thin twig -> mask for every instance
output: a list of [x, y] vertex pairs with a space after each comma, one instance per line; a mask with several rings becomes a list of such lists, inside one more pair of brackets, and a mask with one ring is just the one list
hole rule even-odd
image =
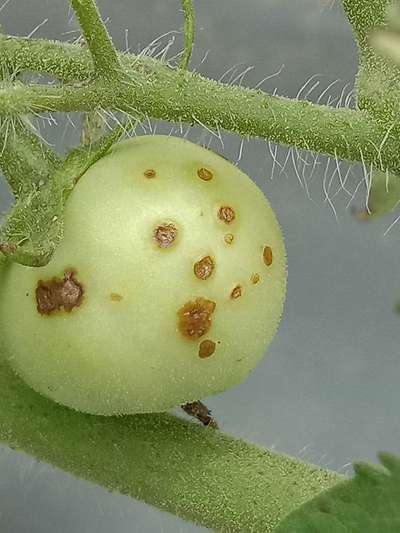
[[94, 0], [70, 0], [73, 8], [77, 16], [85, 39], [92, 55], [95, 69], [98, 74], [107, 78], [118, 70], [120, 66], [117, 52], [113, 45], [112, 41], [102, 20]]
[[195, 12], [192, 0], [182, 0], [182, 4], [184, 13], [184, 24], [185, 46], [183, 58], [181, 64], [181, 69], [187, 69], [189, 64], [192, 53], [195, 36]]

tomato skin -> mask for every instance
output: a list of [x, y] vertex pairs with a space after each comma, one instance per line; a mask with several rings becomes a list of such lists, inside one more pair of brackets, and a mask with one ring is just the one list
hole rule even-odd
[[[34, 389], [60, 403], [83, 412], [106, 415], [162, 411], [218, 393], [239, 383], [255, 368], [275, 334], [282, 314], [286, 287], [286, 255], [282, 234], [274, 213], [260, 189], [239, 169], [217, 154], [183, 139], [161, 136], [134, 137], [118, 144], [84, 174], [69, 197], [66, 208], [64, 237], [49, 264], [38, 269], [10, 263], [0, 268], [0, 349], [16, 372]], [[263, 256], [266, 245], [271, 249], [271, 264], [267, 265]]]

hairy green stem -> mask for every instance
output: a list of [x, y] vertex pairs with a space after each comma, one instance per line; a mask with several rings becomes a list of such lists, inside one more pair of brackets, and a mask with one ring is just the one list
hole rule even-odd
[[70, 0], [72, 6], [77, 16], [86, 41], [93, 58], [94, 65], [96, 73], [106, 78], [113, 76], [120, 68], [118, 56], [105, 26], [101, 19], [98, 9], [94, 0]]
[[344, 478], [335, 473], [302, 462], [282, 454], [275, 453], [194, 423], [184, 421], [167, 414], [151, 414], [117, 417], [90, 416], [62, 407], [34, 392], [15, 376], [6, 364], [0, 363], [0, 439], [9, 446], [23, 451], [80, 477], [136, 498], [216, 531], [235, 533], [271, 532], [285, 516], [321, 492], [341, 482]]
[[184, 53], [181, 65], [181, 69], [187, 69], [189, 64], [192, 53], [194, 43], [195, 35], [195, 12], [192, 0], [182, 0], [182, 4], [184, 13], [184, 24], [185, 46]]
[[155, 69], [141, 74], [133, 70], [130, 83], [119, 83], [115, 85], [99, 81], [87, 86], [30, 86], [0, 90], [0, 110], [9, 115], [31, 112], [60, 111], [88, 111], [100, 108], [120, 110], [135, 116], [142, 113], [162, 120], [178, 120], [194, 124], [201, 124], [217, 130], [223, 129], [243, 135], [256, 136], [281, 144], [294, 145], [298, 148], [319, 152], [350, 161], [362, 161], [383, 169], [387, 167], [393, 170], [400, 169], [400, 157], [397, 138], [391, 137], [389, 129], [385, 128], [365, 112], [345, 108], [337, 109], [302, 101], [267, 95], [259, 91], [220, 84], [186, 72], [184, 90], [177, 83], [178, 71], [155, 64]]
[[342, 0], [342, 3], [350, 23], [362, 47], [366, 44], [369, 32], [373, 29], [383, 24], [385, 20], [385, 15], [387, 6], [390, 2], [390, 0]]
[[[400, 167], [400, 156], [397, 137], [390, 134], [391, 124], [382, 125], [366, 112], [341, 108], [337, 109], [308, 102], [268, 95], [261, 91], [227, 85], [206, 79], [197, 74], [185, 72], [182, 85], [182, 72], [153, 59], [127, 55], [121, 57], [122, 66], [129, 76], [130, 82], [119, 81], [104, 83], [99, 79], [90, 85], [56, 87], [52, 86], [36, 86], [0, 91], [0, 116], [31, 112], [60, 111], [90, 111], [99, 108], [121, 110], [136, 116], [140, 113], [163, 120], [179, 120], [193, 124], [201, 124], [210, 129], [222, 129], [246, 136], [260, 137], [278, 143], [326, 154], [351, 161], [359, 161], [396, 172]], [[89, 53], [80, 46], [12, 38], [0, 40], [0, 55], [16, 68], [45, 72], [66, 80], [88, 80], [93, 72]]]

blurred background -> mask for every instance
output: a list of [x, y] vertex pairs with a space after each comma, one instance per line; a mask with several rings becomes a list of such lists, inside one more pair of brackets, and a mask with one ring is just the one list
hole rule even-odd
[[[168, 133], [184, 136], [212, 148], [239, 165], [264, 190], [278, 216], [286, 238], [289, 270], [287, 301], [281, 327], [264, 360], [244, 383], [232, 390], [206, 399], [224, 432], [351, 475], [351, 462], [361, 460], [375, 462], [378, 449], [400, 454], [400, 425], [397, 418], [400, 399], [400, 317], [394, 309], [400, 294], [399, 258], [400, 223], [395, 212], [375, 221], [360, 222], [351, 215], [351, 206], [365, 206], [369, 175], [365, 168], [266, 143], [223, 133], [222, 140], [200, 128], [150, 122], [137, 130], [137, 134]], [[355, 106], [352, 89], [357, 66], [357, 49], [339, 1], [324, 0], [195, 0], [197, 15], [197, 37], [191, 67], [207, 77], [331, 105]], [[208, 531], [124, 496], [107, 491], [5, 447], [0, 447], [0, 530], [4, 533], [159, 533]], [[98, 0], [99, 7], [118, 48], [178, 60], [183, 46], [181, 0]], [[66, 0], [4, 0], [0, 5], [0, 21], [5, 33], [74, 41], [80, 32]], [[79, 117], [54, 116], [57, 125], [50, 119], [41, 121], [44, 136], [62, 152], [79, 139]], [[0, 184], [0, 211], [4, 214], [13, 201], [3, 180]]]

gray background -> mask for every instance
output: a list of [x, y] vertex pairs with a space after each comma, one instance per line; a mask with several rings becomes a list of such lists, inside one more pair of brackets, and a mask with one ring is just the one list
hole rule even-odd
[[[276, 211], [286, 237], [289, 266], [289, 279], [286, 309], [280, 330], [268, 353], [253, 374], [237, 388], [206, 400], [226, 432], [343, 472], [352, 472], [349, 463], [357, 459], [375, 461], [378, 449], [400, 453], [400, 429], [398, 417], [400, 365], [399, 344], [400, 317], [392, 310], [400, 293], [400, 282], [398, 273], [400, 222], [384, 235], [397, 216], [396, 212], [376, 222], [360, 223], [351, 216], [348, 205], [365, 202], [365, 171], [357, 165], [350, 168], [347, 183], [350, 194], [358, 187], [354, 200], [340, 189], [336, 163], [319, 156], [313, 172], [313, 157], [277, 148], [275, 165], [266, 143], [223, 134], [224, 146], [207, 132], [193, 128], [188, 137], [211, 146], [239, 164], [264, 189]], [[192, 66], [204, 75], [253, 86], [282, 68], [282, 72], [259, 85], [266, 91], [295, 97], [305, 82], [315, 75], [299, 96], [316, 101], [331, 82], [337, 81], [322, 97], [322, 102], [353, 105], [350, 92], [357, 65], [357, 51], [339, 3], [322, 0], [196, 0], [198, 33]], [[0, 450], [0, 528], [3, 533], [179, 532], [206, 531], [138, 502], [77, 479], [3, 446]], [[154, 54], [160, 53], [173, 37], [167, 57], [176, 55], [182, 48], [180, 1], [176, 0], [100, 0], [99, 5], [118, 46], [137, 52], [166, 32]], [[66, 0], [10, 0], [1, 10], [1, 23], [8, 33], [26, 35], [47, 19], [34, 35], [68, 39], [78, 36]], [[76, 140], [76, 130], [60, 118], [59, 127], [45, 128], [45, 134], [60, 150]], [[0, 209], [4, 212], [11, 199], [3, 185], [0, 189]], [[159, 123], [157, 132], [168, 133], [172, 126]], [[343, 177], [349, 167], [343, 164], [339, 166]], [[248, 67], [254, 67], [242, 79], [240, 75]], [[320, 84], [307, 94], [317, 80]], [[172, 133], [180, 134], [178, 126]]]

